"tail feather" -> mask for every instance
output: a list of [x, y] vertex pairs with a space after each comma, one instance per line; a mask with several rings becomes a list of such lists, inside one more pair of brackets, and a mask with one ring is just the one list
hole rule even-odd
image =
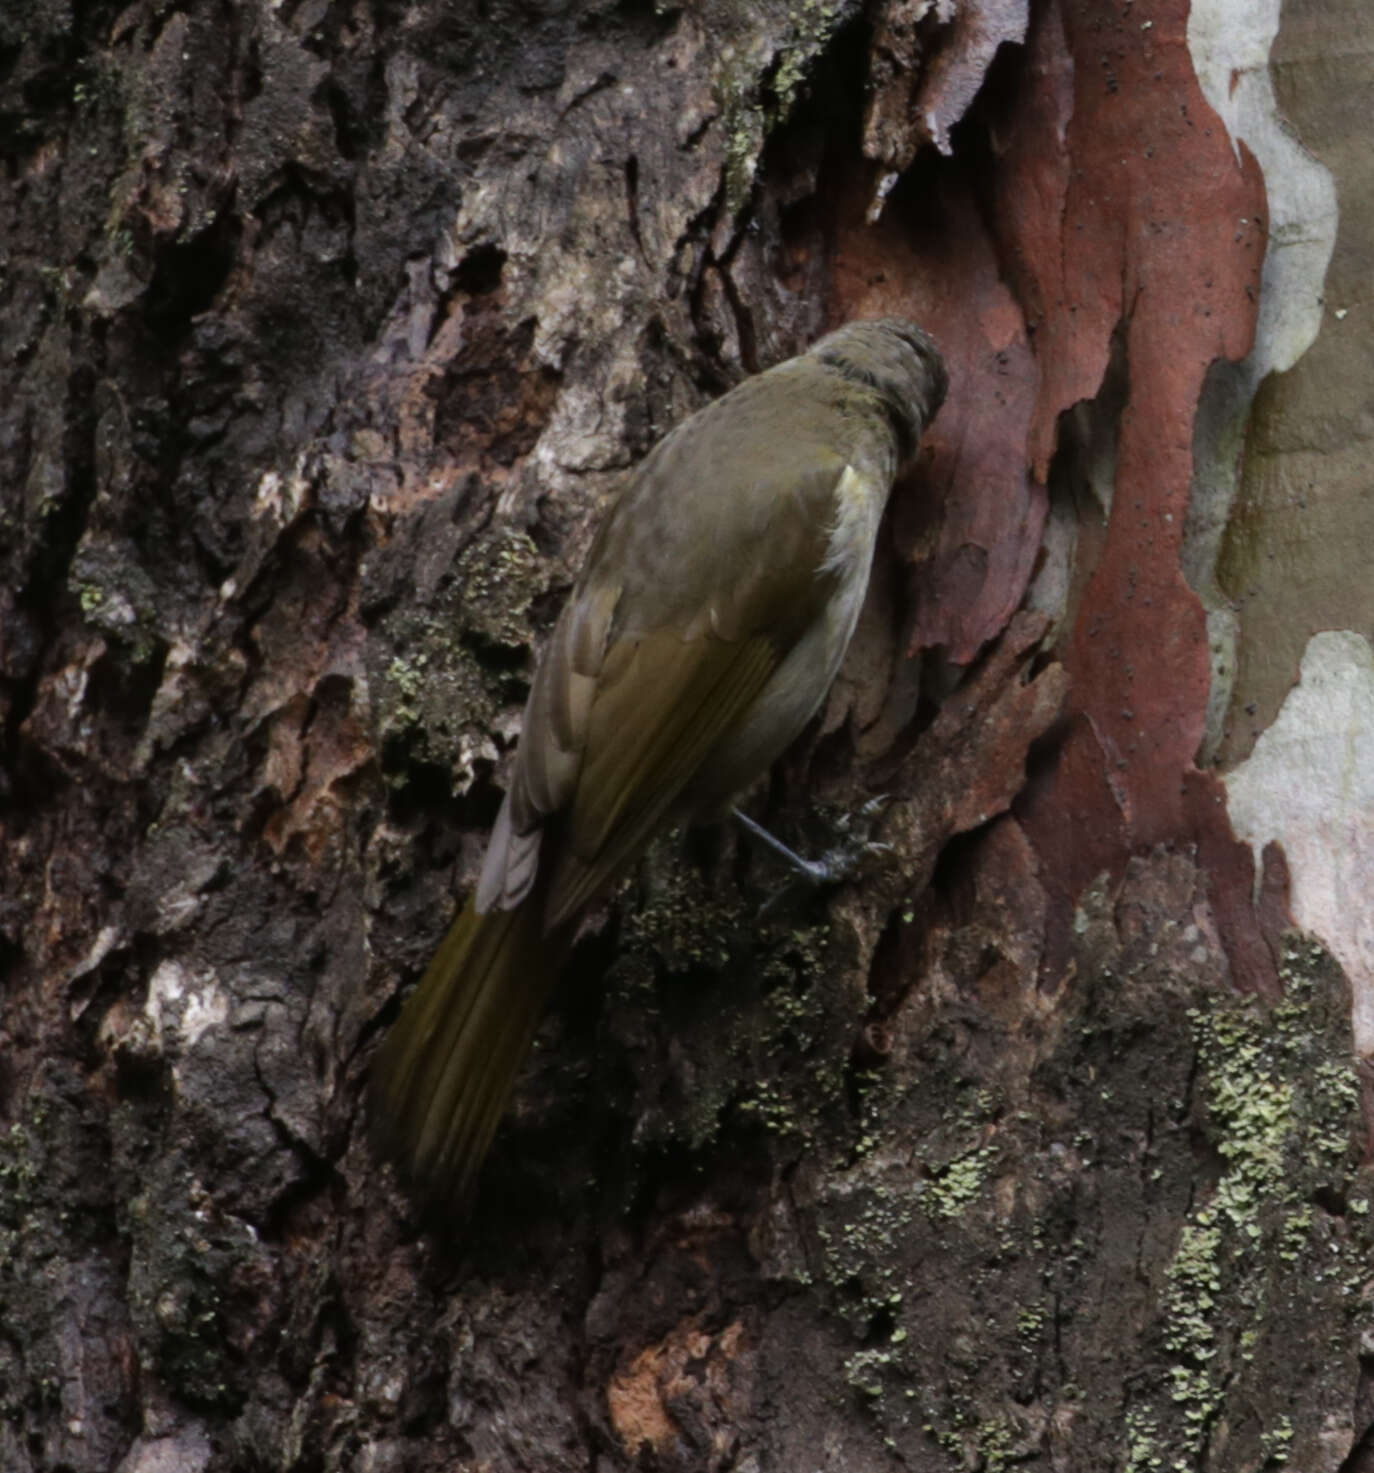
[[373, 1116], [380, 1150], [396, 1161], [413, 1186], [424, 1196], [453, 1203], [469, 1196], [511, 1094], [520, 1064], [527, 1051], [572, 939], [568, 926], [546, 936], [542, 927], [542, 886], [515, 910], [478, 914], [471, 899], [450, 929], [379, 1053], [372, 1070]]

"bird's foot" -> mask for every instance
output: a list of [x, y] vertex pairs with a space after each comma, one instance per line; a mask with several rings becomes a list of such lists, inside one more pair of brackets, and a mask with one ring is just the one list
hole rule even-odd
[[793, 871], [792, 878], [767, 900], [761, 910], [761, 917], [772, 915], [794, 900], [823, 886], [837, 884], [853, 876], [866, 859], [891, 852], [892, 846], [869, 837], [874, 824], [887, 806], [888, 798], [884, 795], [869, 800], [855, 812], [844, 812], [832, 821], [832, 843], [816, 858], [807, 860], [738, 808], [731, 811], [752, 838], [786, 864]]

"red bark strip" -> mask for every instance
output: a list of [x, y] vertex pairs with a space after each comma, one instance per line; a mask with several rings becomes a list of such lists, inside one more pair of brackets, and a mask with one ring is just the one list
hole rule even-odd
[[848, 213], [854, 227], [841, 233], [834, 251], [835, 319], [907, 313], [929, 327], [945, 354], [951, 385], [945, 406], [926, 438], [928, 461], [921, 500], [898, 500], [893, 515], [894, 545], [912, 565], [913, 624], [906, 653], [941, 645], [956, 664], [968, 664], [1005, 625], [1021, 601], [1036, 559], [1047, 506], [1044, 488], [1028, 476], [1025, 447], [1036, 402], [1037, 367], [1028, 343], [1022, 309], [1000, 278], [996, 247], [964, 173], [942, 173], [935, 208], [919, 227], [892, 210], [876, 228], [862, 224], [859, 204]]
[[[1057, 0], [1035, 11], [1019, 93], [985, 107], [992, 150], [988, 176], [977, 187], [937, 169], [933, 194], [917, 210], [890, 209], [879, 227], [841, 231], [833, 256], [837, 317], [906, 310], [930, 324], [950, 359], [952, 393], [930, 439], [932, 510], [899, 504], [893, 519], [896, 542], [914, 564], [912, 651], [939, 644], [960, 664], [1005, 626], [1032, 573], [1062, 414], [1100, 392], [1118, 334], [1127, 373], [1110, 514], [1095, 566], [1081, 567], [1082, 597], [1058, 649], [1072, 682], [1064, 741], [1056, 760], [1017, 809], [1059, 897], [1055, 925], [1065, 925], [1083, 888], [1104, 870], [1119, 876], [1130, 856], [1164, 844], [1195, 844], [1216, 855], [1224, 878], [1216, 895], [1239, 986], [1267, 989], [1273, 971], [1255, 919], [1250, 876], [1221, 803], [1195, 769], [1210, 678], [1204, 610], [1179, 568], [1191, 478], [1194, 417], [1208, 367], [1219, 358], [1240, 359], [1251, 347], [1265, 240], [1263, 180], [1252, 156], [1238, 153], [1198, 87], [1186, 41], [1187, 0], [1169, 0], [1144, 12], [1091, 0]], [[979, 208], [975, 187], [993, 200]]]
[[[1024, 203], [1006, 213], [1017, 236], [1014, 256], [1023, 297], [1044, 312], [1035, 337], [1042, 381], [1029, 447], [1040, 468], [1053, 450], [1057, 419], [1074, 401], [1097, 391], [1115, 330], [1124, 322], [1129, 389], [1119, 428], [1113, 504], [1102, 554], [1062, 653], [1074, 682], [1071, 701], [1089, 721], [1073, 728], [1053, 778], [1030, 797], [1024, 816], [1034, 843], [1057, 852], [1056, 871], [1076, 894], [1109, 856], [1115, 872], [1130, 855], [1158, 844], [1191, 840], [1218, 851], [1234, 843], [1223, 803], [1201, 801], [1193, 762], [1202, 733], [1209, 676], [1204, 612], [1178, 567], [1191, 476], [1194, 415], [1207, 369], [1218, 357], [1239, 358], [1251, 347], [1264, 246], [1262, 178], [1248, 153], [1237, 159], [1225, 130], [1200, 96], [1186, 44], [1187, 5], [1178, 0], [1141, 17], [1067, 0], [1036, 31], [1029, 77], [1042, 127], [1008, 152], [1006, 198]], [[1248, 879], [1237, 865], [1223, 868], [1238, 893], [1212, 899], [1233, 912], [1232, 961], [1251, 986], [1265, 957], [1251, 913]], [[1043, 181], [1044, 120], [1062, 114], [1065, 67], [1073, 69], [1073, 111], [1062, 132], [1069, 168], [1063, 196], [1016, 182]], [[1125, 823], [1106, 856], [1100, 844], [1064, 845], [1063, 829], [1109, 831]]]

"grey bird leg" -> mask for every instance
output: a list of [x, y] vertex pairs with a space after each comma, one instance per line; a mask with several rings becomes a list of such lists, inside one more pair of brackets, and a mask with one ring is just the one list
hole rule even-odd
[[[749, 835], [779, 858], [794, 872], [795, 881], [784, 886], [763, 905], [761, 915], [771, 914], [796, 892], [842, 881], [851, 875], [865, 856], [889, 852], [892, 846], [849, 832], [851, 820], [847, 814], [837, 824], [839, 842], [814, 861], [805, 859], [737, 807], [732, 807], [731, 813]], [[859, 811], [858, 816], [871, 821], [881, 812], [888, 800], [885, 796], [869, 800]]]
[[750, 835], [781, 859], [799, 875], [816, 887], [839, 878], [829, 862], [829, 854], [820, 860], [810, 861], [805, 859], [737, 807], [732, 807], [731, 811], [734, 817]]

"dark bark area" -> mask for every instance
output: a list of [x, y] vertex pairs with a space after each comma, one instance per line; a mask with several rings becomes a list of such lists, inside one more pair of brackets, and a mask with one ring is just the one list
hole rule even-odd
[[[1316, 944], [1286, 929], [1281, 855], [1256, 887], [1175, 708], [1197, 692], [1193, 645], [1167, 658], [1140, 703], [1163, 735], [1139, 755], [1091, 639], [1130, 647], [1110, 591], [1140, 556], [1142, 606], [1183, 595], [1112, 530], [1087, 488], [1104, 439], [1121, 462], [1122, 505], [1141, 490], [1130, 403], [1173, 414], [1216, 356], [1242, 352], [1251, 257], [1204, 264], [1219, 316], [1184, 362], [1104, 292], [1091, 344], [1052, 302], [1036, 217], [1015, 204], [1064, 64], [1100, 47], [1132, 96], [1128, 43], [1078, 4], [964, 6], [952, 23], [919, 7], [354, 4], [19, 4], [0, 14], [0, 967], [0, 1466], [6, 1470], [947, 1468], [1338, 1469], [1371, 1414], [1355, 1397], [1370, 1243], [1345, 979]], [[723, 835], [665, 839], [583, 936], [467, 1222], [422, 1223], [367, 1149], [362, 1090], [369, 1054], [474, 876], [538, 648], [619, 473], [685, 412], [852, 312], [885, 308], [933, 320], [957, 366], [956, 392], [922, 469], [898, 491], [859, 637], [822, 720], [775, 775], [768, 815], [804, 842], [878, 791], [890, 854], [860, 882], [760, 923], [772, 870]], [[1047, 515], [1080, 525], [1058, 597], [1027, 595]], [[1256, 182], [1218, 139], [1219, 217]], [[1149, 273], [1100, 249], [1102, 280]], [[886, 175], [899, 176], [878, 226], [864, 218]]]

